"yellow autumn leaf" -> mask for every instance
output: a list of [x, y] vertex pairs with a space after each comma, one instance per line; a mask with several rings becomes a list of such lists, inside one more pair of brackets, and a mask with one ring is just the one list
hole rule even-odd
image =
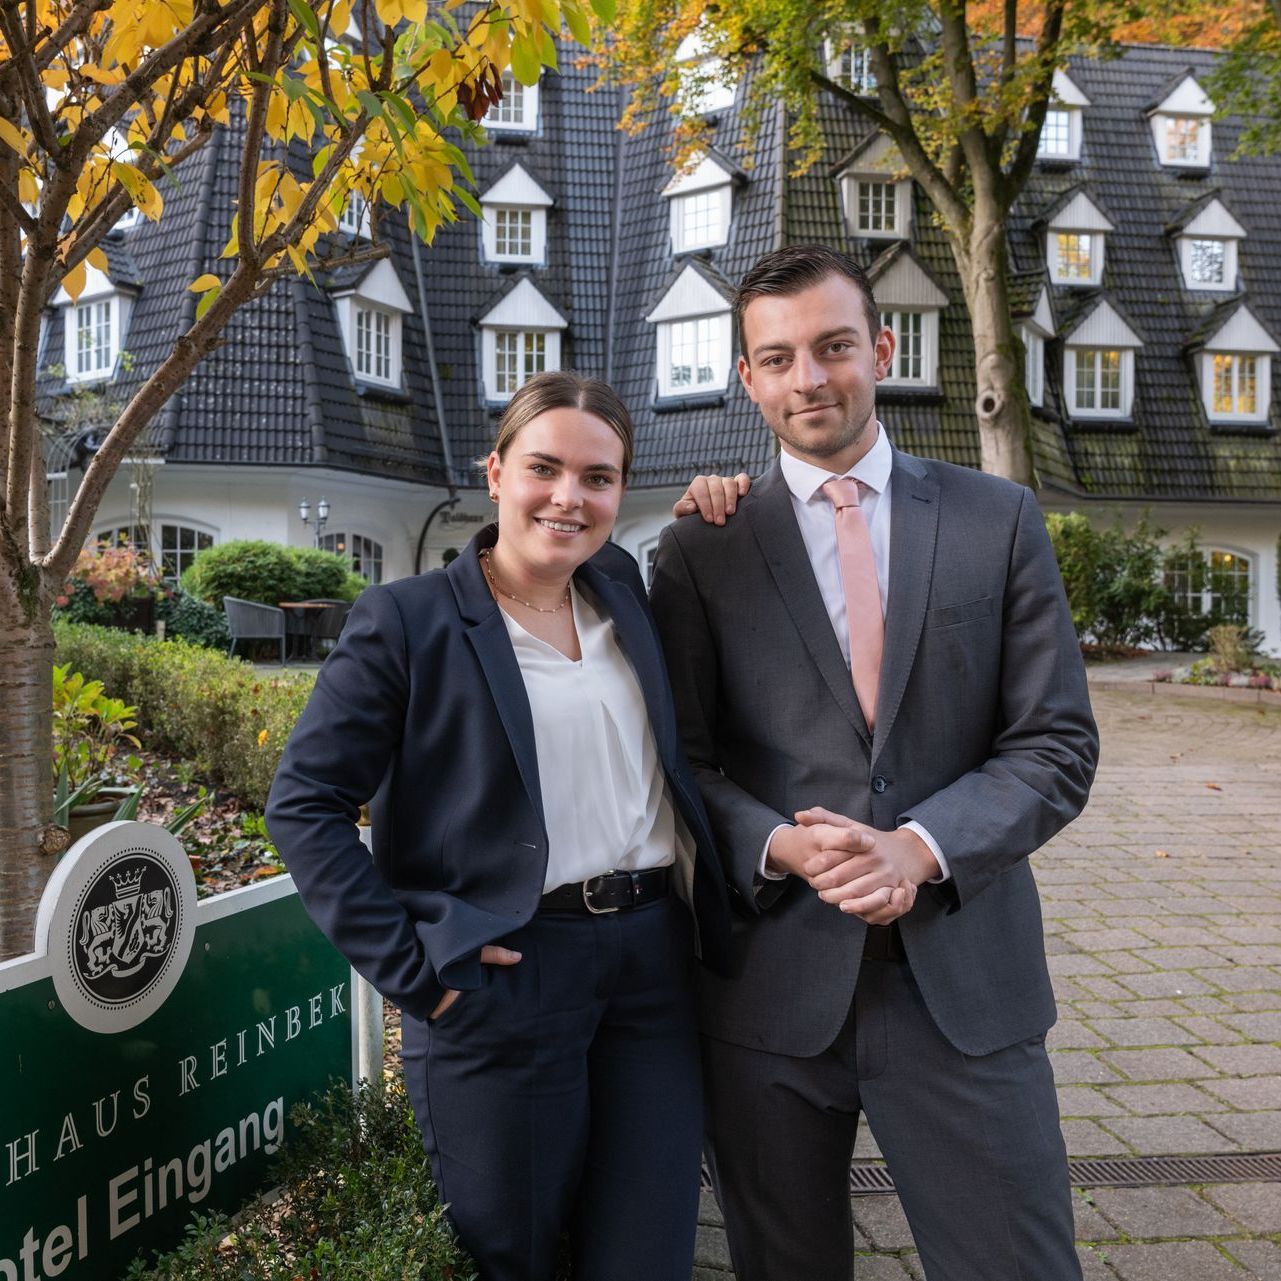
[[39, 198], [40, 186], [33, 172], [24, 166], [18, 172], [18, 186], [19, 198], [22, 203], [29, 205], [35, 205]]
[[25, 156], [28, 144], [28, 137], [15, 124], [0, 116], [0, 140], [5, 143], [20, 156]]
[[73, 302], [78, 298], [85, 286], [87, 274], [85, 263], [82, 261], [68, 270], [61, 281], [62, 287]]
[[108, 269], [108, 262], [106, 254], [101, 247], [93, 247], [86, 256], [86, 261], [88, 265], [105, 274]]
[[220, 278], [211, 273], [205, 273], [199, 277], [188, 286], [191, 292], [202, 293], [221, 286]]

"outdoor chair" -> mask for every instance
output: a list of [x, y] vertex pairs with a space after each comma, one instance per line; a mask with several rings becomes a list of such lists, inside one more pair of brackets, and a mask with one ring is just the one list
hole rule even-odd
[[278, 641], [280, 648], [280, 661], [282, 666], [286, 665], [286, 620], [285, 611], [273, 606], [224, 595], [223, 604], [231, 640], [228, 654], [233, 656], [238, 640], [269, 639]]
[[311, 621], [311, 636], [320, 651], [320, 642], [328, 642], [330, 650], [340, 635], [352, 607], [352, 602], [328, 598], [314, 598], [307, 603], [326, 605], [328, 608], [318, 613]]

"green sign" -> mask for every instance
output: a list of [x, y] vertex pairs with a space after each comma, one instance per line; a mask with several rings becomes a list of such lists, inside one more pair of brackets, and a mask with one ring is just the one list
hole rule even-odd
[[352, 971], [308, 919], [288, 876], [197, 903], [189, 865], [174, 837], [150, 825], [119, 822], [83, 839], [61, 862], [40, 906], [36, 954], [0, 965], [0, 1281], [114, 1279], [138, 1253], [174, 1246], [192, 1213], [236, 1209], [263, 1184], [269, 1158], [288, 1136], [291, 1105], [353, 1073]]

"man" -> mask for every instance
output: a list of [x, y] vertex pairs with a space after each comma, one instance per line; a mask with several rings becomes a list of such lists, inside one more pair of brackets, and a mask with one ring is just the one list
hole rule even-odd
[[1029, 855], [1081, 811], [1098, 751], [1080, 656], [1050, 543], [1031, 493], [1007, 481], [895, 451], [875, 415], [875, 393], [895, 350], [861, 269], [826, 247], [792, 246], [767, 256], [744, 277], [736, 301], [741, 381], [780, 443], [780, 457], [723, 524], [681, 519], [663, 533], [651, 591], [685, 738], [745, 923], [736, 938], [734, 978], [705, 975], [701, 994], [711, 1163], [739, 1281], [848, 1281], [852, 1260], [848, 1172], [860, 1110], [866, 1115], [896, 1181], [929, 1281], [1079, 1281], [1066, 1165], [1044, 1035], [1056, 1018]]

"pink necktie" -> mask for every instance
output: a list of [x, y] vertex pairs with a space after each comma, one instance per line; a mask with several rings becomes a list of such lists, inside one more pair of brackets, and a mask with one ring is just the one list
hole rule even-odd
[[834, 507], [838, 555], [847, 611], [851, 672], [856, 695], [869, 729], [874, 729], [884, 633], [884, 620], [873, 551], [866, 521], [860, 507], [859, 483], [850, 477], [828, 480], [821, 488]]

